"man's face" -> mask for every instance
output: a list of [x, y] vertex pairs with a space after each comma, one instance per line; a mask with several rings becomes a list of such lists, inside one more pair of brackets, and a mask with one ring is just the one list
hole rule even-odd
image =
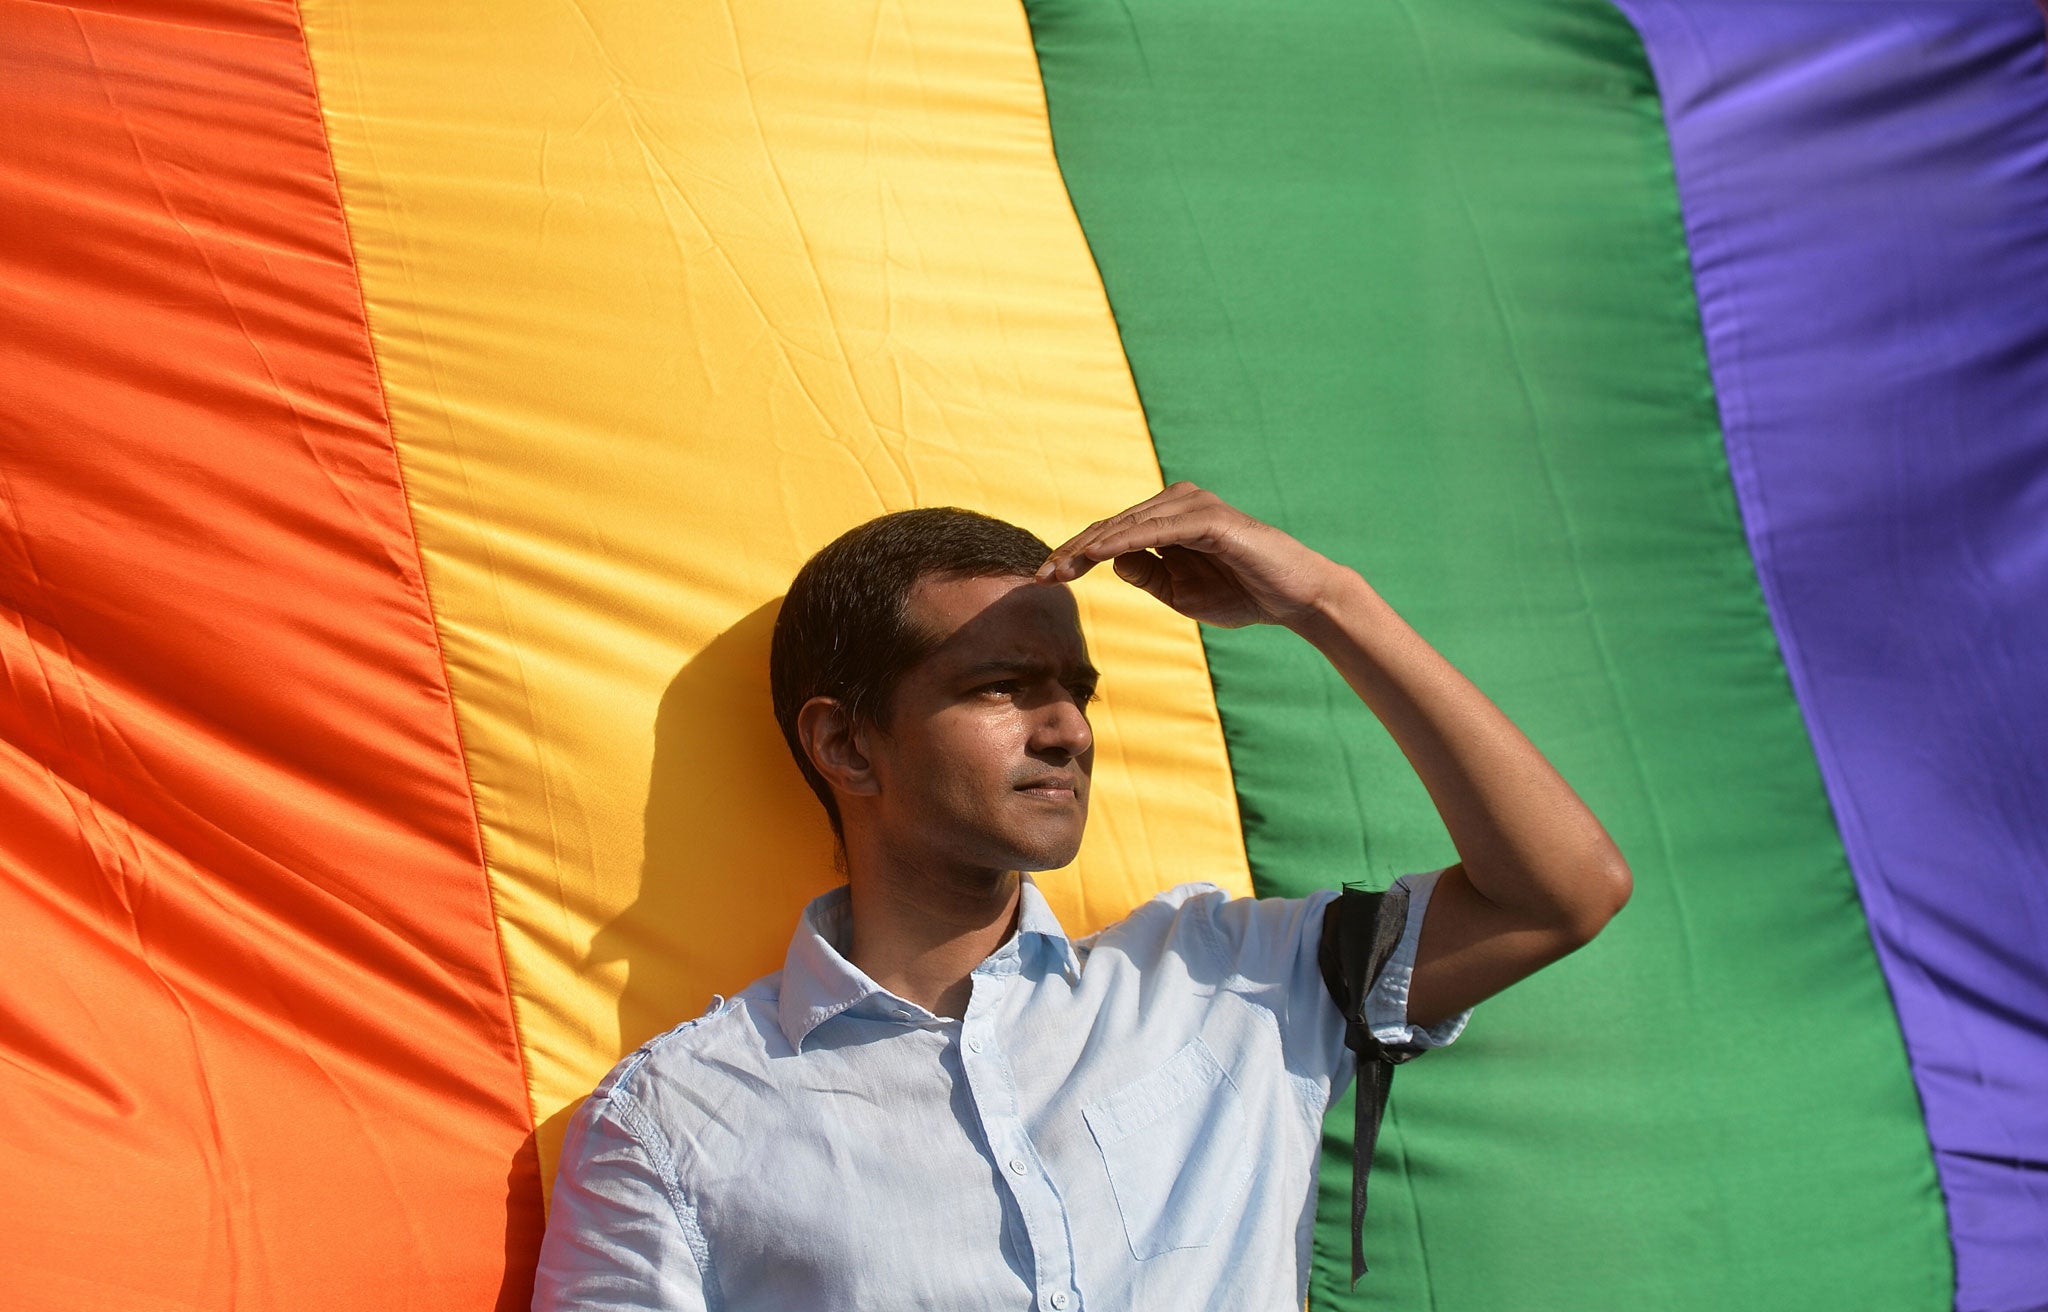
[[908, 857], [991, 871], [1056, 869], [1074, 860], [1085, 824], [1094, 749], [1085, 709], [1096, 685], [1070, 589], [1011, 577], [927, 578], [917, 583], [906, 604], [907, 620], [938, 639], [936, 648], [898, 683], [884, 730], [868, 732], [869, 756], [881, 788], [876, 817], [890, 846]]

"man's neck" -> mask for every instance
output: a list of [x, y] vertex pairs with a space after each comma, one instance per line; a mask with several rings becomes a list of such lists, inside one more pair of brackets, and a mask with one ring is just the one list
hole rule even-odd
[[963, 1017], [971, 992], [971, 973], [1012, 934], [1017, 917], [1022, 879], [1017, 873], [970, 874], [894, 869], [883, 873], [854, 870], [850, 872], [852, 927], [849, 961], [882, 987], [941, 1016]]

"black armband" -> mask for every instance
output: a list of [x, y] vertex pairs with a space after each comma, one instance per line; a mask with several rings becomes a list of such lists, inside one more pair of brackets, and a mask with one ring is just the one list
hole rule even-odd
[[1351, 1271], [1354, 1286], [1366, 1269], [1361, 1232], [1367, 1203], [1367, 1183], [1375, 1144], [1387, 1101], [1393, 1066], [1416, 1055], [1412, 1050], [1386, 1049], [1371, 1033], [1363, 1013], [1365, 998], [1398, 944], [1405, 927], [1409, 900], [1407, 888], [1398, 884], [1382, 894], [1348, 886], [1325, 910], [1318, 957], [1323, 980], [1346, 1023], [1346, 1046], [1353, 1052], [1356, 1072], [1354, 1141], [1352, 1153]]

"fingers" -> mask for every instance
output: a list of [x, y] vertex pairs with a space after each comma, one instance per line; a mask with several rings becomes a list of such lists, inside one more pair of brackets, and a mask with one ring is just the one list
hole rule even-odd
[[[1056, 573], [1065, 562], [1075, 559], [1090, 541], [1106, 530], [1182, 498], [1195, 487], [1192, 483], [1175, 483], [1139, 503], [1103, 520], [1096, 521], [1055, 549], [1040, 568], [1037, 576], [1043, 581], [1054, 581]], [[1064, 577], [1078, 577], [1102, 557], [1096, 557], [1082, 563], [1080, 569]]]
[[[1221, 500], [1190, 482], [1177, 482], [1142, 502], [1104, 520], [1095, 522], [1053, 551], [1036, 575], [1041, 582], [1066, 581], [1077, 578], [1102, 560], [1163, 544], [1193, 545], [1186, 537], [1172, 534], [1185, 532], [1187, 515], [1206, 504], [1222, 506]], [[1162, 525], [1180, 521], [1165, 537], [1143, 526]]]
[[1161, 602], [1172, 606], [1174, 589], [1170, 570], [1161, 559], [1146, 551], [1139, 551], [1116, 556], [1113, 567], [1120, 578], [1144, 590]]
[[1199, 552], [1213, 552], [1220, 546], [1227, 527], [1216, 515], [1196, 510], [1134, 521], [1106, 530], [1092, 539], [1082, 548], [1081, 559], [1099, 561], [1142, 551], [1160, 551], [1177, 548]]
[[1106, 522], [1055, 553], [1041, 577], [1049, 581], [1065, 581], [1078, 578], [1099, 562], [1132, 553], [1177, 548], [1213, 553], [1222, 544], [1228, 526], [1206, 507], [1138, 519]]

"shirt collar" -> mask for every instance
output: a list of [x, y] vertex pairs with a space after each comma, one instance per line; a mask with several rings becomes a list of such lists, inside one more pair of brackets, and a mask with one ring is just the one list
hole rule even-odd
[[[806, 1037], [824, 1022], [874, 996], [894, 1000], [922, 1017], [930, 1014], [890, 994], [842, 955], [850, 940], [851, 912], [849, 887], [842, 885], [812, 900], [806, 907], [789, 945], [780, 984], [778, 1021], [792, 1048], [800, 1051]], [[1030, 875], [1022, 876], [1017, 931], [985, 961], [982, 970], [1016, 960], [1025, 941], [1043, 943], [1070, 978], [1078, 975], [1079, 963], [1073, 945]]]

